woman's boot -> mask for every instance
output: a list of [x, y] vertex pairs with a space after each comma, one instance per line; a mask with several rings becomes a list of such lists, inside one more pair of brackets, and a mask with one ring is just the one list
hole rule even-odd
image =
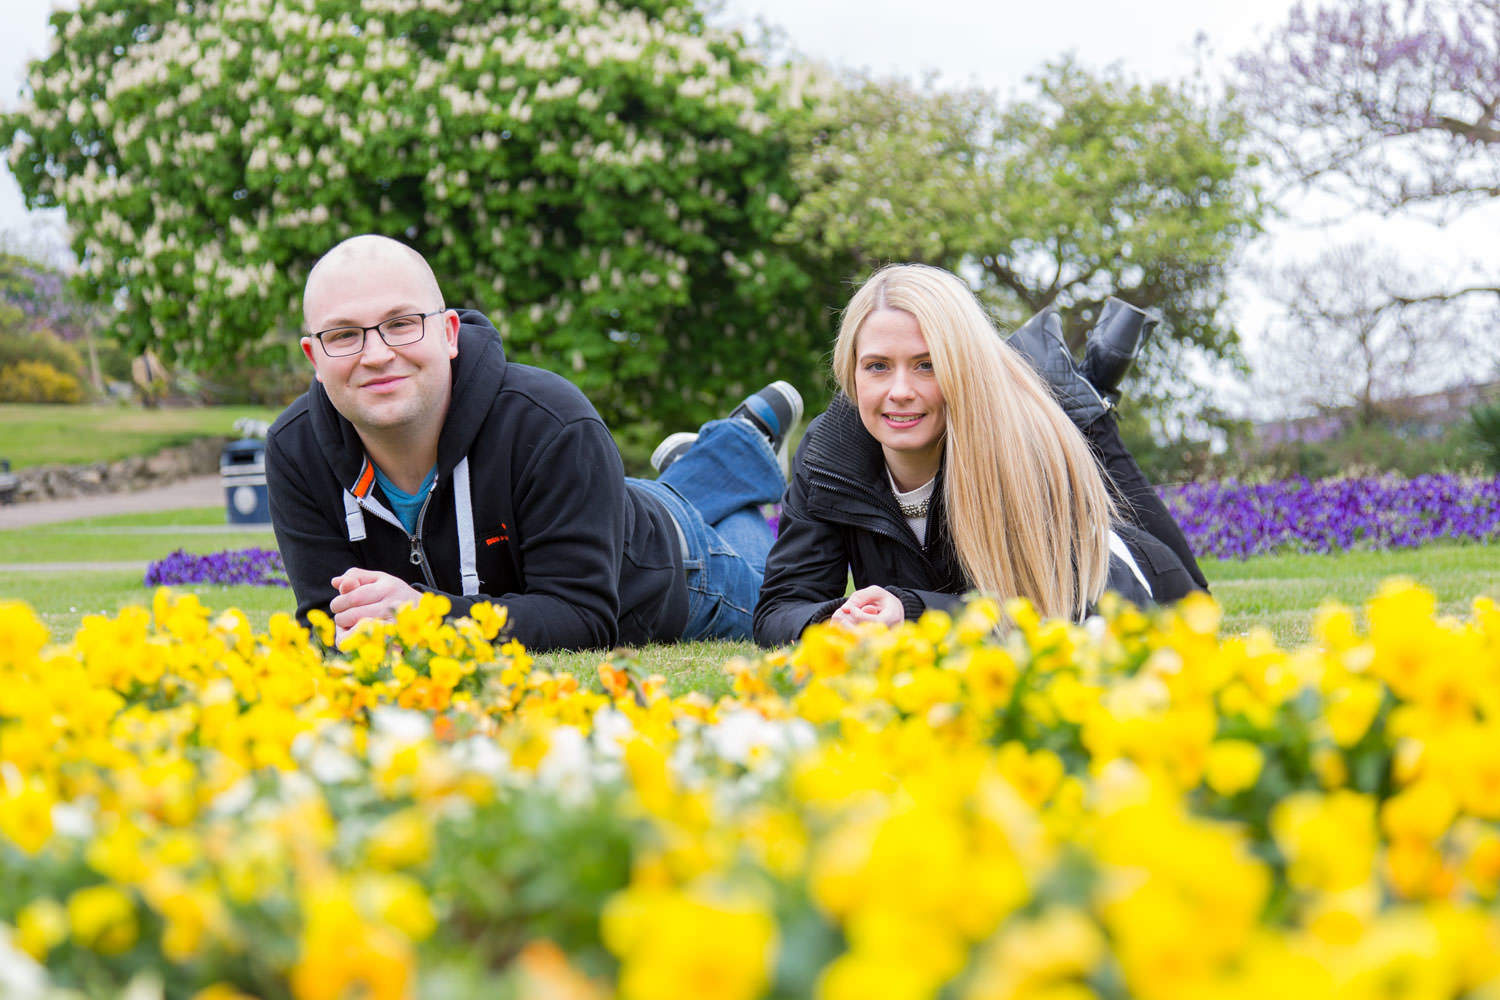
[[1007, 339], [1008, 345], [1017, 350], [1044, 379], [1077, 428], [1084, 429], [1109, 411], [1112, 405], [1081, 373], [1063, 339], [1060, 319], [1054, 307], [1049, 306], [1028, 320]]
[[1161, 320], [1160, 314], [1133, 306], [1114, 296], [1109, 296], [1101, 309], [1099, 321], [1087, 337], [1083, 362], [1080, 366], [1081, 374], [1102, 394], [1118, 401], [1117, 387], [1137, 356], [1139, 351]]

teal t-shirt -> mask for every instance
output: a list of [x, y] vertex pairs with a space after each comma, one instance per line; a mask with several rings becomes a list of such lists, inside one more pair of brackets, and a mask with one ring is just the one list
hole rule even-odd
[[392, 511], [402, 523], [409, 534], [415, 532], [417, 520], [424, 499], [434, 483], [436, 475], [435, 465], [426, 476], [416, 492], [409, 494], [397, 488], [379, 468], [375, 466], [374, 473], [375, 477], [390, 504]]

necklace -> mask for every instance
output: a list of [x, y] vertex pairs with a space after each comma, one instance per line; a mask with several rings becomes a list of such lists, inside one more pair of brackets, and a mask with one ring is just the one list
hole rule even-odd
[[895, 500], [903, 516], [909, 520], [923, 520], [928, 516], [930, 501], [934, 491], [935, 477], [913, 490], [903, 492], [898, 487], [888, 467], [886, 473]]
[[915, 503], [906, 503], [898, 501], [898, 505], [904, 517], [908, 519], [921, 519], [927, 517], [930, 503], [930, 496]]

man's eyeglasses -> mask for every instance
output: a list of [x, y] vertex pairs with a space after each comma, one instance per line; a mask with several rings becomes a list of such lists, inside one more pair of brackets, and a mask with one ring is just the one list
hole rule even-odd
[[326, 354], [331, 357], [349, 356], [360, 353], [364, 348], [367, 334], [373, 330], [388, 347], [406, 346], [419, 341], [425, 333], [425, 319], [448, 310], [438, 310], [433, 312], [405, 314], [389, 318], [374, 326], [365, 327], [351, 326], [332, 328], [312, 334], [321, 344]]

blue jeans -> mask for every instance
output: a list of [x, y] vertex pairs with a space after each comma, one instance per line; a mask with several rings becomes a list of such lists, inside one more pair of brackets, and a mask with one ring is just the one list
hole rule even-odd
[[627, 479], [628, 484], [658, 498], [681, 529], [687, 545], [685, 564], [689, 597], [688, 618], [682, 639], [751, 639], [753, 617], [773, 536], [759, 505], [780, 501], [786, 483], [768, 439], [745, 420], [712, 420], [701, 427], [697, 441], [656, 480]]

